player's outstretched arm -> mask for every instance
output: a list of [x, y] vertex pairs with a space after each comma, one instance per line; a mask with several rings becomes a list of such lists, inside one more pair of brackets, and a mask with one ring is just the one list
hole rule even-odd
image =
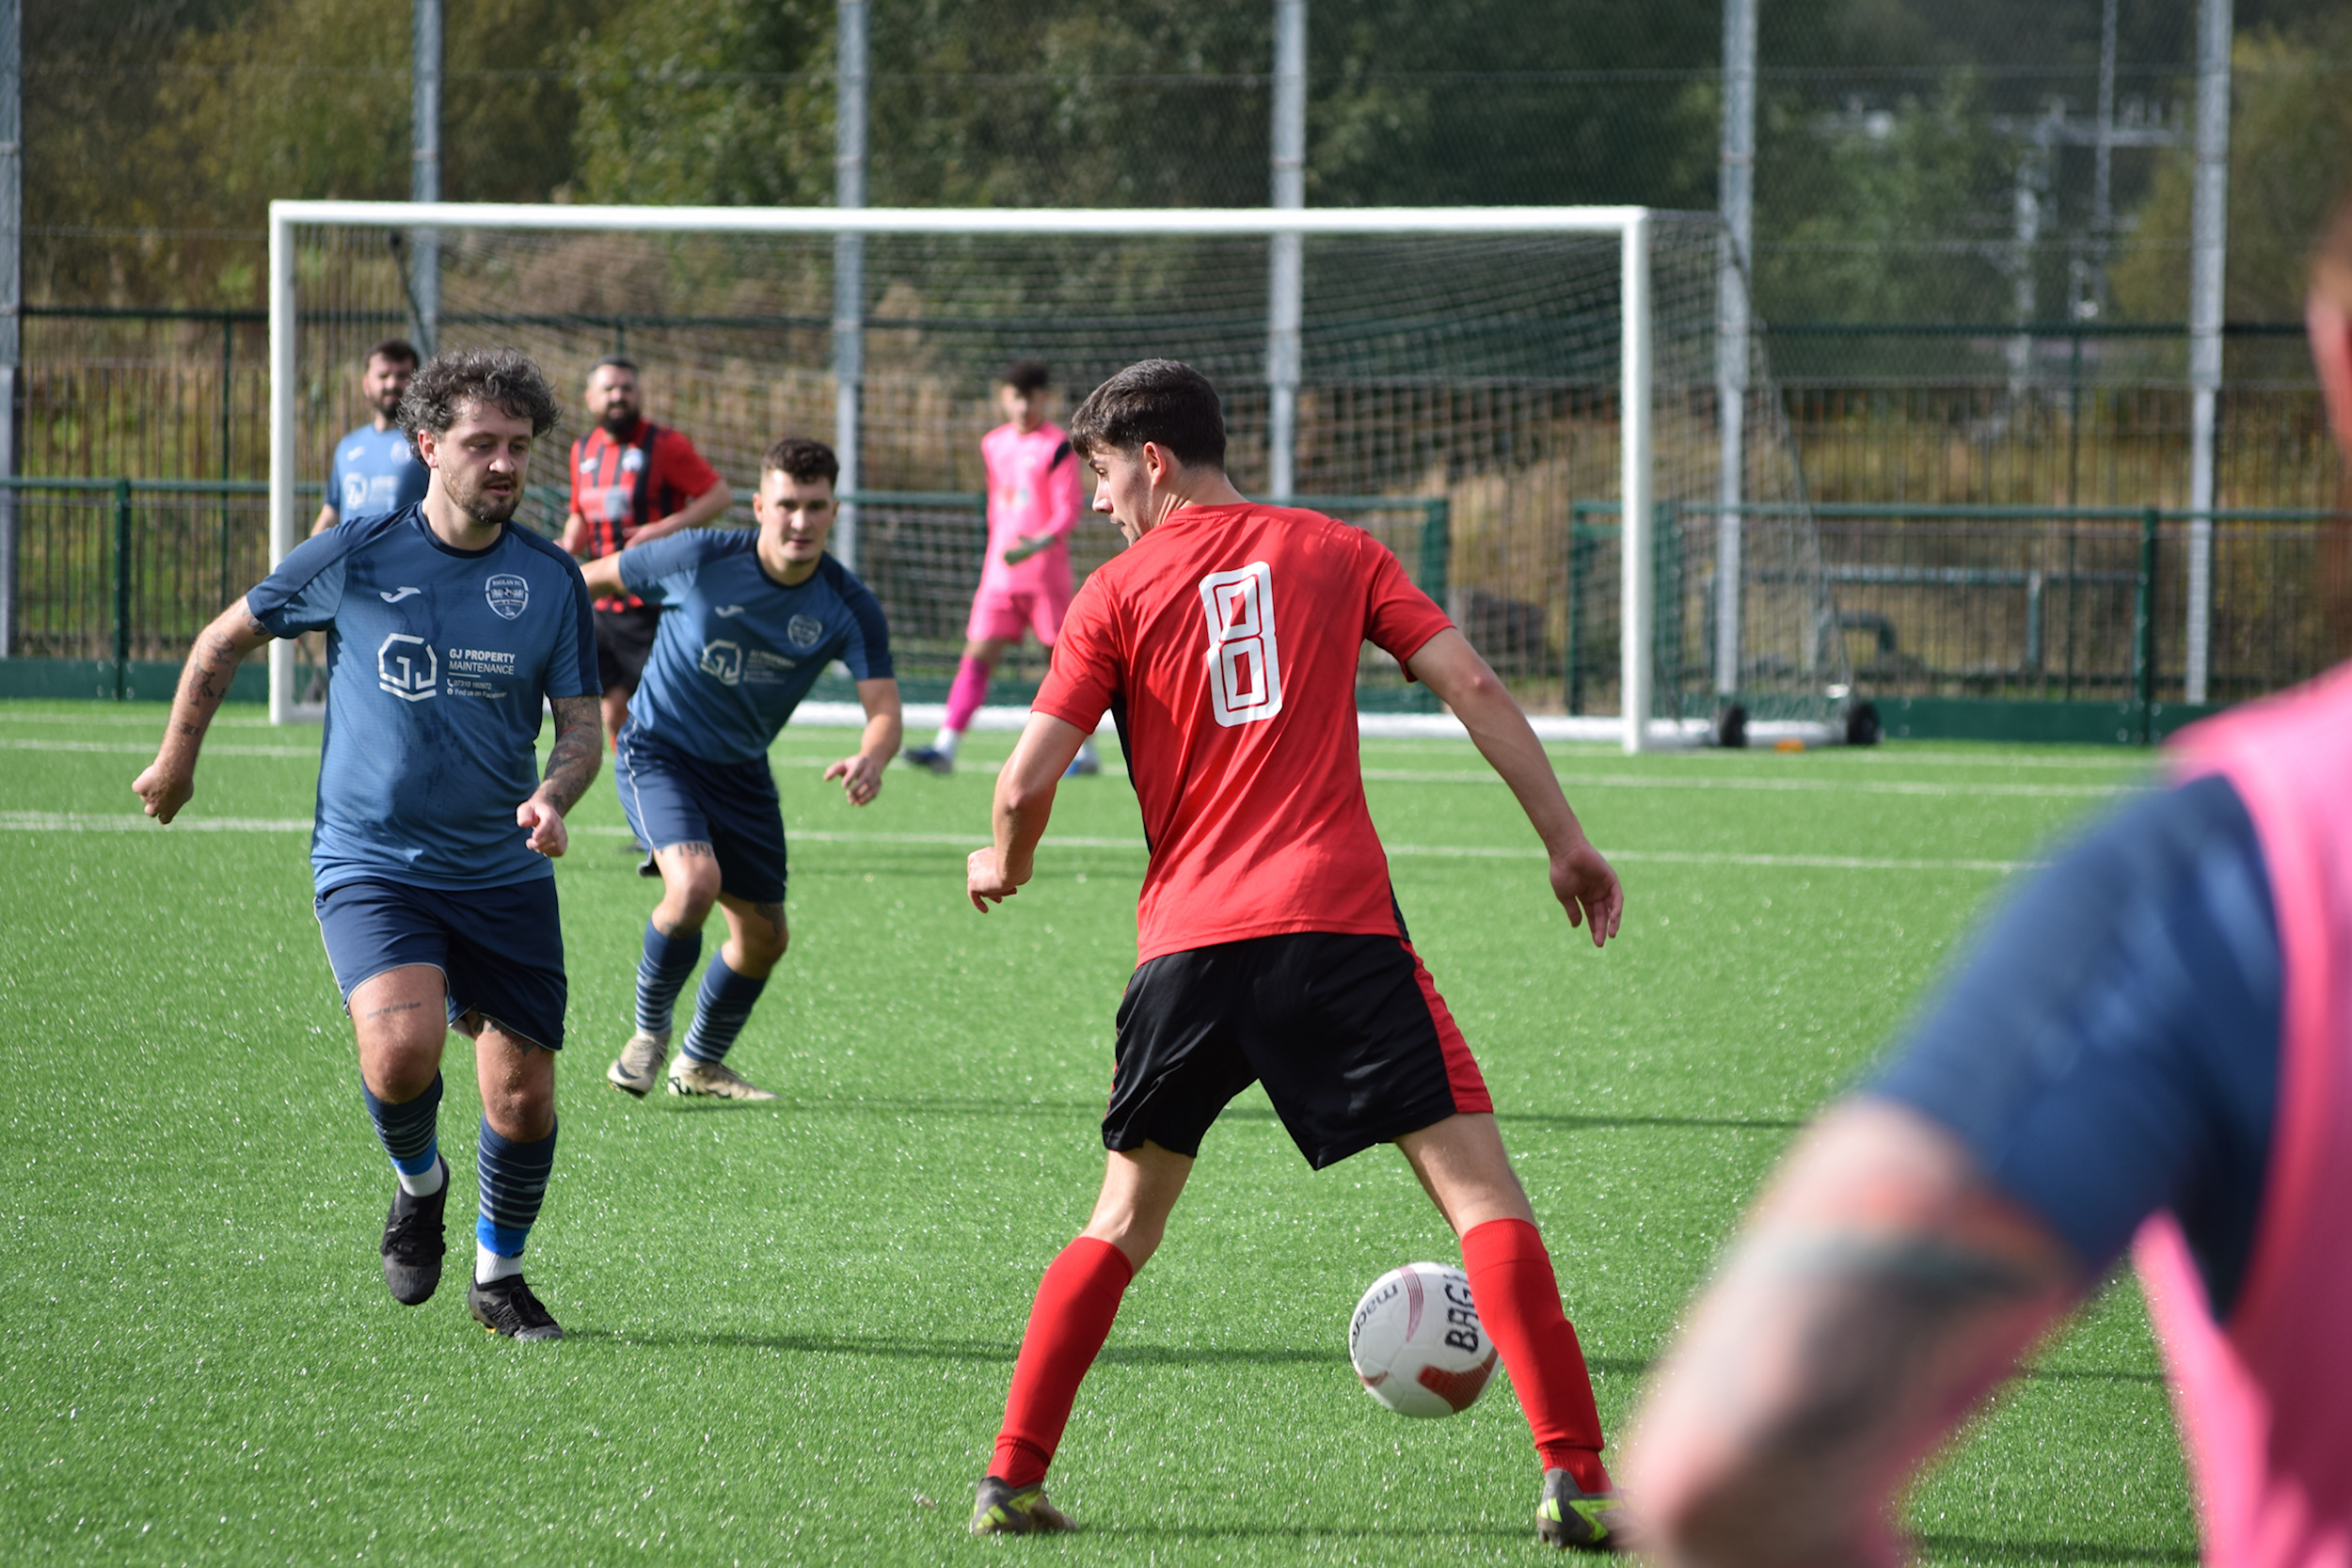
[[703, 527], [723, 514], [733, 502], [732, 487], [723, 478], [705, 493], [692, 499], [685, 507], [668, 516], [650, 523], [631, 536], [631, 545], [649, 543], [677, 531]]
[[589, 546], [589, 530], [585, 516], [577, 511], [572, 511], [567, 514], [560, 538], [561, 547], [576, 557], [580, 556]]
[[826, 780], [840, 779], [850, 803], [858, 807], [867, 804], [880, 793], [885, 765], [898, 754], [903, 736], [901, 703], [896, 678], [884, 677], [857, 681], [857, 691], [867, 719], [858, 753], [831, 765], [823, 775]]
[[985, 914], [990, 905], [1010, 896], [1032, 876], [1034, 851], [1047, 826], [1057, 784], [1088, 735], [1066, 721], [1033, 711], [1012, 755], [997, 777], [993, 808], [993, 844], [972, 852], [967, 862], [967, 893], [975, 908]]
[[135, 780], [132, 788], [143, 799], [146, 814], [167, 825], [194, 794], [194, 774], [204, 734], [228, 692], [237, 666], [250, 652], [271, 640], [271, 633], [250, 615], [246, 603], [240, 598], [199, 633], [185, 662], [156, 759]]
[[1637, 1515], [1635, 1539], [1664, 1564], [1720, 1568], [1899, 1562], [1891, 1502], [1915, 1465], [1939, 1444], [2087, 1286], [2074, 1254], [2046, 1227], [1993, 1191], [1963, 1147], [1939, 1125], [1902, 1106], [1866, 1099], [1834, 1110], [1804, 1138], [1758, 1205], [1647, 1389], [1627, 1447], [1622, 1478]]
[[623, 583], [619, 568], [620, 552], [616, 552], [581, 564], [582, 578], [591, 596], [596, 598], [624, 596], [628, 591]]
[[604, 749], [600, 698], [594, 695], [550, 698], [558, 728], [539, 789], [516, 808], [517, 824], [529, 830], [528, 847], [549, 858], [561, 857], [569, 847], [564, 816], [596, 777]]
[[1623, 891], [1613, 868], [1590, 843], [1564, 796], [1549, 762], [1523, 712], [1484, 659], [1455, 629], [1448, 627], [1415, 652], [1407, 662], [1409, 673], [1428, 687], [1464, 724], [1480, 752], [1510, 787], [1548, 850], [1551, 888], [1574, 925], [1587, 925], [1597, 948], [1617, 933], [1622, 919]]

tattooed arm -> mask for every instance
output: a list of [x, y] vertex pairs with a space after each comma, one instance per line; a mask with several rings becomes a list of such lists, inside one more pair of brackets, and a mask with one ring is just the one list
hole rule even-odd
[[564, 817], [595, 780], [603, 755], [603, 731], [599, 697], [591, 696], [551, 698], [556, 722], [556, 735], [542, 783], [532, 797], [516, 808], [517, 824], [530, 830], [529, 847], [549, 858], [561, 857], [569, 846]]
[[167, 825], [193, 796], [195, 768], [205, 732], [225, 697], [239, 663], [255, 649], [271, 640], [271, 633], [251, 616], [242, 598], [224, 611], [199, 635], [186, 660], [155, 761], [138, 776], [132, 787], [144, 800], [146, 814]]
[[1637, 1513], [1635, 1539], [1665, 1564], [1825, 1567], [1899, 1562], [1892, 1500], [1910, 1473], [2090, 1284], [2071, 1248], [1988, 1186], [1965, 1149], [1938, 1125], [1893, 1102], [1864, 1101], [1833, 1111], [1805, 1137], [1762, 1199], [1649, 1388], [1629, 1444], [1623, 1481]]

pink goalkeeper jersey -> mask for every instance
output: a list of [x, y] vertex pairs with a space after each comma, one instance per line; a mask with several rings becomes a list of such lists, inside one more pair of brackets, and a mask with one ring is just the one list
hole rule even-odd
[[2206, 1561], [2216, 1568], [2352, 1568], [2352, 1243], [2344, 1222], [2352, 1189], [2352, 664], [2296, 691], [2235, 710], [2184, 732], [2179, 748], [2183, 776], [2225, 775], [2241, 798], [2262, 844], [2278, 922], [2284, 984], [2277, 1117], [2263, 1208], [2242, 1287], [2227, 1323], [2213, 1321], [2197, 1268], [2179, 1226], [2168, 1213], [2151, 1218], [2137, 1240], [2136, 1261], [2174, 1382], [2176, 1402], [2199, 1496]]
[[[1010, 422], [988, 432], [981, 443], [987, 476], [988, 546], [979, 590], [1019, 592], [1057, 588], [1064, 600], [1069, 596], [1072, 573], [1068, 539], [1080, 515], [1081, 470], [1064, 430], [1049, 421], [1025, 435]], [[1024, 537], [1052, 532], [1057, 542], [1016, 565], [1008, 565], [1002, 556]]]

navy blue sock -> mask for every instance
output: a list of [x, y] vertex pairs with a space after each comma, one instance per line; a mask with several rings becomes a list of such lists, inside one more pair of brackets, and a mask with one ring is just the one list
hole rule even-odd
[[732, 971], [722, 955], [714, 957], [704, 976], [698, 994], [697, 1012], [683, 1047], [685, 1054], [702, 1062], [716, 1063], [723, 1060], [767, 983], [766, 977], [751, 978]]
[[477, 1160], [480, 1210], [477, 1221], [477, 1278], [484, 1278], [489, 1267], [483, 1253], [509, 1261], [519, 1259], [543, 1203], [557, 1142], [557, 1131], [552, 1127], [546, 1137], [532, 1143], [507, 1139], [492, 1129], [485, 1117], [480, 1126]]
[[692, 972], [703, 949], [700, 930], [675, 937], [663, 934], [648, 920], [638, 971], [636, 999], [636, 1027], [648, 1033], [666, 1034], [672, 1030], [675, 1000]]
[[437, 1135], [437, 1112], [443, 1094], [443, 1080], [437, 1072], [428, 1087], [415, 1099], [393, 1104], [378, 1099], [362, 1080], [362, 1095], [379, 1141], [389, 1158], [405, 1190], [415, 1192], [418, 1186], [436, 1177], [439, 1157]]

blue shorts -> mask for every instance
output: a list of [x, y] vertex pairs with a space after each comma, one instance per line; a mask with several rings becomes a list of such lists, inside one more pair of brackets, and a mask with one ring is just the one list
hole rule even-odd
[[384, 880], [361, 880], [341, 884], [317, 896], [314, 906], [331, 967], [347, 1007], [352, 992], [368, 979], [396, 968], [422, 964], [439, 969], [445, 977], [449, 1021], [453, 1024], [473, 1011], [508, 1032], [551, 1051], [563, 1047], [567, 989], [557, 895], [551, 876], [485, 889], [448, 891]]
[[713, 846], [723, 893], [755, 905], [784, 902], [787, 879], [787, 850], [779, 798], [766, 759], [721, 764], [695, 757], [652, 736], [632, 721], [616, 737], [615, 785], [628, 823], [641, 843], [659, 850], [682, 843], [702, 842]]

